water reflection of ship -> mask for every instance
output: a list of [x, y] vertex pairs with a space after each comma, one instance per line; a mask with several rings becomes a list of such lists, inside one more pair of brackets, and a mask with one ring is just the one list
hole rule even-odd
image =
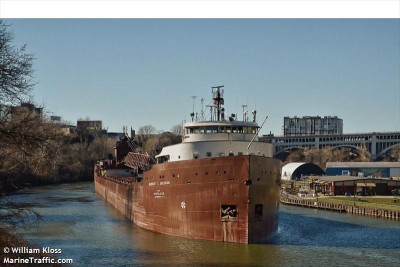
[[[95, 188], [97, 192], [138, 226], [155, 232], [192, 238], [243, 243], [263, 243], [277, 228], [277, 217], [279, 198], [281, 162], [272, 158], [272, 145], [258, 141], [257, 134], [260, 128], [256, 121], [256, 114], [254, 110], [252, 120], [248, 119], [247, 112], [243, 111], [243, 120], [239, 121], [234, 114], [225, 119], [223, 86], [212, 87], [213, 105], [209, 106], [211, 111], [210, 120], [197, 120], [192, 112], [192, 121], [184, 124], [184, 133], [182, 143], [165, 147], [156, 157], [155, 162], [150, 156], [141, 153], [135, 142], [127, 136], [118, 142], [116, 148], [116, 156], [117, 164], [108, 164], [104, 161], [96, 165], [95, 178]], [[100, 170], [105, 170], [106, 174], [102, 174]]]

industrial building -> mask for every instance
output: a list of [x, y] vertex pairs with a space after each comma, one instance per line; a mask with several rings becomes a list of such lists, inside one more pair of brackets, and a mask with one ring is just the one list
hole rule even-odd
[[78, 120], [77, 123], [77, 130], [80, 131], [86, 131], [97, 132], [101, 132], [102, 130], [102, 121], [98, 120], [94, 121], [90, 120]]
[[0, 104], [0, 118], [4, 118], [7, 117], [11, 119], [11, 120], [15, 117], [19, 117], [28, 114], [35, 115], [39, 117], [40, 118], [42, 118], [43, 114], [43, 108], [37, 107], [34, 104], [26, 102], [24, 102], [19, 105], [21, 106], [12, 106], [4, 105]]
[[318, 135], [322, 135], [343, 134], [343, 120], [335, 116], [326, 116], [322, 117], [318, 116], [310, 116], [298, 117], [284, 117], [284, 124], [283, 128], [284, 136], [297, 136]]
[[311, 182], [310, 187], [316, 191], [325, 195], [340, 195], [353, 196], [357, 195], [361, 196], [390, 195], [398, 195], [400, 191], [400, 180], [395, 179], [391, 178], [362, 178], [351, 176], [321, 176]]
[[400, 162], [326, 162], [326, 176], [355, 176], [359, 177], [380, 178], [395, 178], [400, 177]]

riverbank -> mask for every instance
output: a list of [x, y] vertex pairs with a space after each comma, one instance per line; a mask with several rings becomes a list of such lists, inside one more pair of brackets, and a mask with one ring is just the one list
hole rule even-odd
[[76, 177], [68, 176], [55, 178], [47, 177], [44, 178], [42, 177], [31, 176], [27, 177], [18, 177], [10, 178], [0, 177], [0, 198], [2, 194], [7, 195], [21, 189], [28, 188], [33, 186], [56, 185], [65, 183], [88, 182], [94, 180], [93, 176], [93, 172], [85, 176], [80, 177]]
[[[400, 204], [398, 204], [397, 199], [389, 198], [384, 202], [379, 198], [376, 198], [377, 202], [372, 201], [374, 197], [366, 198], [353, 198], [352, 201], [333, 197], [322, 197], [305, 198], [290, 194], [284, 191], [281, 192], [280, 202], [283, 204], [312, 208], [317, 209], [321, 209], [339, 212], [345, 212], [351, 214], [375, 217], [380, 218], [396, 220], [400, 220]], [[382, 204], [382, 203], [390, 203], [394, 205]], [[392, 201], [396, 199], [396, 202]]]

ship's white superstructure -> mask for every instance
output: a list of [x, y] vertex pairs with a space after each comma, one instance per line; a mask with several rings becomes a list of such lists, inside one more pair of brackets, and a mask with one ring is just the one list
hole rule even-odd
[[235, 120], [235, 116], [231, 116], [225, 121], [224, 110], [221, 106], [223, 102], [221, 87], [215, 87], [213, 92], [214, 94], [215, 112], [218, 113], [214, 116], [217, 120], [207, 121], [201, 121], [189, 122], [184, 124], [184, 133], [182, 143], [162, 148], [161, 153], [156, 156], [158, 163], [196, 159], [210, 157], [220, 157], [238, 155], [260, 155], [273, 158], [273, 148], [271, 144], [263, 142], [259, 142], [257, 135], [260, 127], [255, 121], [255, 116], [256, 112], [252, 112], [254, 116], [253, 121], [239, 121]]

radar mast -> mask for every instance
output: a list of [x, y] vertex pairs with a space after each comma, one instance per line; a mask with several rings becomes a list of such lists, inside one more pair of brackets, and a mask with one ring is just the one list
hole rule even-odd
[[223, 95], [224, 91], [222, 88], [225, 86], [223, 85], [219, 86], [212, 87], [213, 99], [213, 104], [216, 105], [216, 109], [217, 115], [216, 120], [219, 121], [221, 120], [221, 111], [223, 111], [221, 107], [224, 105], [224, 100]]

